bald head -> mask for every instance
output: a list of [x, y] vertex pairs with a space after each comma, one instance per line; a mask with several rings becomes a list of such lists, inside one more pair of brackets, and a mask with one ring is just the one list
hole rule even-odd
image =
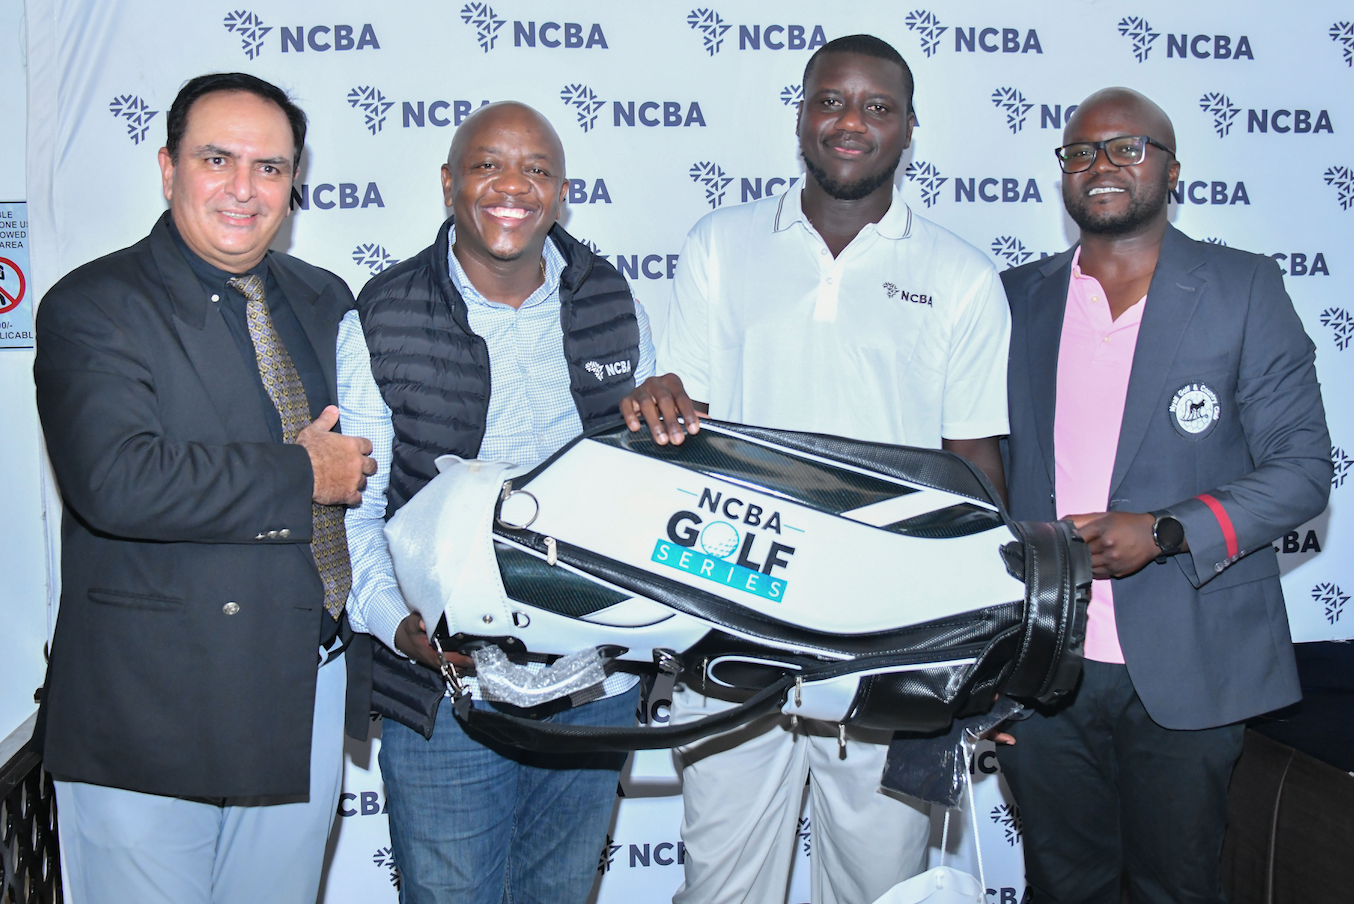
[[1063, 136], [1064, 144], [1090, 140], [1086, 130], [1092, 121], [1099, 125], [1112, 123], [1120, 135], [1147, 135], [1175, 150], [1176, 138], [1170, 118], [1155, 102], [1139, 92], [1123, 87], [1111, 87], [1097, 91], [1084, 100], [1068, 120]]
[[455, 132], [448, 153], [447, 164], [454, 171], [459, 169], [458, 163], [468, 148], [491, 148], [500, 151], [504, 142], [525, 140], [549, 153], [562, 176], [564, 167], [564, 151], [558, 135], [548, 120], [532, 107], [515, 101], [503, 101], [482, 106], [465, 118]]

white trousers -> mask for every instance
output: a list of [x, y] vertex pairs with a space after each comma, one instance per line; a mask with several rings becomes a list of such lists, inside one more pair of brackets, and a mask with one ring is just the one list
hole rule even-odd
[[[792, 731], [789, 717], [776, 714], [682, 749], [684, 818], [681, 833], [686, 850], [684, 884], [673, 898], [674, 904], [785, 904], [798, 829], [802, 792], [807, 779], [810, 789], [811, 896], [813, 904], [869, 904], [896, 884], [923, 871], [930, 827], [927, 804], [880, 789], [880, 782], [891, 733], [848, 729], [844, 760], [835, 724], [800, 719]], [[673, 696], [672, 724], [678, 724], [732, 708], [734, 704], [704, 696], [679, 685]]]
[[55, 781], [60, 845], [67, 883], [66, 900], [75, 904], [315, 904], [329, 831], [335, 817], [342, 784], [346, 668], [342, 654], [319, 667], [311, 745], [309, 800], [303, 802], [241, 806], [223, 806], [84, 783]]

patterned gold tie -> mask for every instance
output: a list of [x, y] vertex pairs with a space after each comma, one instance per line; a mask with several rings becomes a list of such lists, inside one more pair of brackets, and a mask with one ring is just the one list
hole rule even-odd
[[[262, 381], [281, 418], [284, 442], [294, 443], [298, 434], [311, 420], [309, 406], [304, 387], [292, 360], [274, 327], [265, 299], [263, 279], [256, 275], [248, 274], [230, 279], [227, 283], [245, 296], [248, 329]], [[345, 507], [313, 504], [312, 551], [325, 591], [324, 607], [335, 620], [339, 619], [351, 587], [351, 566], [346, 538]]]

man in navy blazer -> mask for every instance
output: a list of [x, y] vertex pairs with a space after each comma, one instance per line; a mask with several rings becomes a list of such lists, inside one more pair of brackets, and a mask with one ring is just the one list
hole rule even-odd
[[1300, 692], [1272, 540], [1323, 511], [1331, 484], [1330, 444], [1311, 343], [1284, 289], [1278, 265], [1266, 257], [1192, 240], [1167, 223], [1167, 195], [1180, 174], [1173, 128], [1164, 111], [1138, 92], [1115, 87], [1094, 94], [1075, 110], [1058, 151], [1066, 209], [1082, 230], [1077, 248], [1002, 274], [1012, 311], [1009, 382], [1011, 433], [1003, 445], [1011, 512], [1018, 519], [1071, 518], [1091, 548], [1095, 577], [1082, 682], [1068, 704], [1036, 712], [1010, 729], [1016, 743], [999, 751], [1000, 762], [1021, 810], [1028, 881], [1040, 902], [1118, 902], [1125, 875], [1135, 902], [1224, 902], [1218, 866], [1227, 817], [1227, 784], [1242, 747], [1243, 720], [1298, 701]]

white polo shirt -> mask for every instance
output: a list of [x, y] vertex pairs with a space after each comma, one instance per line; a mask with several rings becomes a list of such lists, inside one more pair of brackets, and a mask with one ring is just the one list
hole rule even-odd
[[966, 440], [1008, 433], [1006, 379], [1011, 316], [997, 269], [981, 252], [948, 231], [913, 213], [896, 191], [889, 211], [879, 223], [865, 226], [836, 259], [803, 213], [798, 189], [777, 196], [714, 211], [700, 220], [688, 235], [676, 268], [673, 300], [658, 352], [660, 370], [678, 373], [692, 399], [709, 403], [711, 417], [768, 427], [826, 433], [895, 444], [939, 448], [942, 438]]

